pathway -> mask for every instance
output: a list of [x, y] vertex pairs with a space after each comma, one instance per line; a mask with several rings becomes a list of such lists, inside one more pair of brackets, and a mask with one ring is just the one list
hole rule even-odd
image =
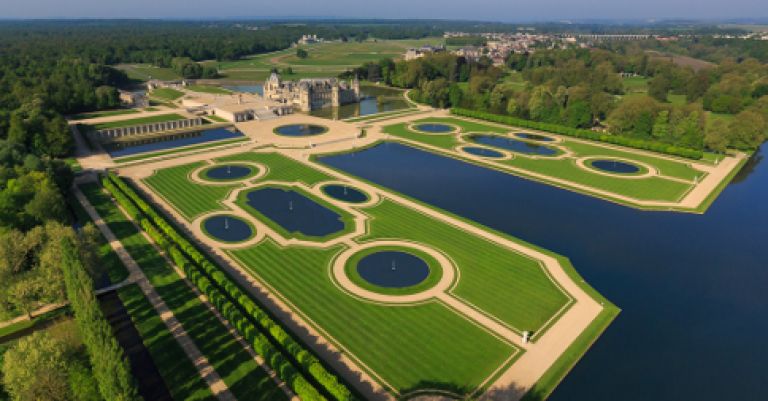
[[82, 204], [89, 215], [133, 277], [166, 326], [192, 362], [199, 374], [209, 386], [213, 395], [222, 401], [236, 401], [235, 397], [229, 390], [227, 385], [218, 374], [210, 363], [195, 344], [179, 321], [151, 284], [138, 264], [127, 251], [82, 192], [76, 185], [73, 190], [78, 201]]

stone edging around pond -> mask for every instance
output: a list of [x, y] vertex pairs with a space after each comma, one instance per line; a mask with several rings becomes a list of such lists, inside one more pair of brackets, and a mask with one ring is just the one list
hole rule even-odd
[[[660, 175], [659, 174], [658, 169], [646, 163], [634, 160], [631, 160], [613, 156], [589, 156], [578, 158], [575, 161], [576, 166], [591, 173], [617, 178], [630, 179], [642, 179]], [[615, 161], [635, 165], [646, 171], [644, 171], [637, 173], [613, 173], [606, 171], [604, 171], [590, 165], [589, 163], [596, 160], [600, 160]]]
[[[441, 294], [447, 292], [457, 276], [455, 266], [446, 256], [430, 247], [414, 242], [402, 240], [376, 240], [371, 242], [350, 247], [336, 256], [331, 263], [329, 274], [334, 282], [340, 289], [354, 297], [381, 303], [400, 304], [411, 304], [426, 301], [437, 297]], [[439, 281], [431, 287], [419, 292], [411, 294], [393, 295], [376, 292], [361, 287], [350, 279], [345, 271], [349, 260], [352, 256], [364, 250], [380, 247], [392, 247], [406, 250], [413, 249], [424, 253], [435, 259], [437, 266], [442, 269], [442, 275]], [[434, 267], [430, 263], [430, 268]]]
[[[456, 134], [461, 132], [461, 127], [455, 124], [450, 123], [436, 122], [428, 122], [420, 121], [418, 122], [413, 122], [407, 125], [407, 129], [413, 132], [421, 134], [430, 135], [451, 135]], [[417, 128], [418, 126], [423, 125], [429, 125], [427, 124], [439, 125], [443, 125], [454, 128], [453, 130], [442, 132], [434, 132], [424, 131]]]
[[[220, 185], [227, 186], [261, 178], [267, 174], [268, 168], [264, 165], [259, 163], [247, 161], [236, 161], [228, 162], [210, 162], [205, 165], [195, 169], [189, 175], [190, 179], [194, 182], [207, 185]], [[239, 165], [243, 165], [255, 168], [257, 173], [251, 174], [241, 178], [229, 180], [218, 180], [206, 178], [204, 172], [210, 169], [220, 167], [225, 167], [229, 165], [234, 166]]]

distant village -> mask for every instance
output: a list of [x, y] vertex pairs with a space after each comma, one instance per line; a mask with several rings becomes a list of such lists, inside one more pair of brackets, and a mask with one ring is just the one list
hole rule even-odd
[[587, 48], [592, 46], [596, 43], [604, 40], [623, 41], [643, 40], [651, 38], [663, 41], [677, 40], [677, 36], [665, 36], [642, 34], [538, 34], [529, 32], [499, 33], [489, 32], [485, 33], [447, 32], [443, 36], [447, 43], [454, 38], [480, 38], [484, 40], [484, 45], [470, 45], [453, 48], [442, 44], [434, 46], [428, 45], [417, 48], [408, 49], [404, 56], [405, 60], [411, 60], [423, 57], [428, 54], [446, 51], [469, 60], [477, 61], [483, 56], [487, 57], [497, 66], [503, 65], [510, 54], [515, 53], [530, 53], [542, 48], [549, 49], [567, 47], [576, 47]]

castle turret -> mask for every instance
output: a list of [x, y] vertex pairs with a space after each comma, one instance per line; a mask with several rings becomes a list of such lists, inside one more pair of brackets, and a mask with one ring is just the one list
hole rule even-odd
[[341, 105], [340, 92], [340, 88], [338, 84], [339, 83], [336, 83], [332, 85], [331, 92], [331, 103], [332, 107], [338, 107]]

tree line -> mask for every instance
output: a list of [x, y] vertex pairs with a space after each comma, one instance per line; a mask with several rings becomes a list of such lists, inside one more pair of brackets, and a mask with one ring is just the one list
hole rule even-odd
[[[709, 68], [697, 69], [655, 56], [633, 45], [623, 47], [595, 49], [570, 48], [560, 49], [540, 49], [533, 53], [509, 55], [504, 67], [493, 66], [486, 57], [472, 62], [455, 55], [440, 53], [409, 61], [382, 60], [376, 63], [368, 63], [350, 72], [370, 80], [411, 89], [411, 99], [439, 107], [456, 107], [569, 128], [594, 130], [622, 137], [664, 143], [674, 147], [723, 152], [729, 147], [747, 150], [757, 148], [765, 139], [768, 132], [768, 67], [754, 59], [727, 59]], [[638, 87], [628, 86], [631, 79], [639, 83]]]

